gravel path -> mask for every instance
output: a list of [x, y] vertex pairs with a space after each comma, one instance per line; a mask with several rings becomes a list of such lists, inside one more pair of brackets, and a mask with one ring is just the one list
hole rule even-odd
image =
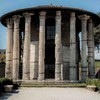
[[13, 93], [6, 93], [4, 97], [3, 95], [2, 99], [1, 97], [0, 100], [100, 100], [100, 93], [90, 91], [86, 89], [82, 88], [20, 88], [17, 92]]

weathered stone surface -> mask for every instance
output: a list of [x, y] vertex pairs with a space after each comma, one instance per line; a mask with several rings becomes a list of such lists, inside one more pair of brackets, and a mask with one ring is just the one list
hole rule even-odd
[[56, 26], [55, 39], [55, 81], [57, 81], [61, 80], [61, 72], [62, 58], [62, 50], [61, 37], [61, 11], [56, 11]]
[[69, 17], [68, 13], [66, 13], [66, 16], [63, 16], [62, 14], [62, 18], [61, 23], [64, 23], [62, 24], [61, 25], [61, 36], [62, 40], [61, 43], [62, 41], [62, 46], [66, 46], [69, 47], [70, 45], [70, 37], [69, 39], [70, 35], [70, 15]]
[[44, 79], [44, 75], [45, 61], [44, 63], [45, 55], [45, 20], [46, 12], [42, 11], [44, 12], [40, 12], [40, 23], [39, 36], [39, 62], [38, 75], [38, 79], [39, 81], [43, 81]]
[[93, 30], [93, 26], [92, 19], [90, 19], [88, 23], [88, 74], [89, 78], [94, 78], [95, 74], [95, 69], [94, 66], [95, 68], [94, 61], [94, 38], [93, 34], [94, 36]]
[[69, 62], [70, 60], [70, 48], [65, 46], [62, 46], [62, 54], [63, 58], [62, 56], [63, 62]]
[[70, 62], [63, 62], [63, 80], [69, 80], [69, 75], [70, 67], [68, 66], [70, 66], [69, 63]]
[[39, 44], [38, 41], [33, 41], [35, 42], [31, 42], [30, 45], [30, 78], [31, 80], [39, 78], [38, 77], [38, 48]]
[[12, 57], [13, 43], [13, 23], [12, 19], [8, 18], [10, 19], [7, 19], [7, 29], [6, 42], [6, 63], [5, 76], [7, 78], [12, 78]]
[[93, 85], [87, 85], [87, 87], [86, 88], [92, 91], [97, 91], [98, 90], [97, 86]]
[[76, 26], [75, 25], [76, 21], [75, 12], [71, 12], [70, 15], [70, 80], [76, 80], [77, 78], [76, 74], [77, 76], [76, 72], [77, 68], [76, 70], [76, 27], [75, 29]]
[[79, 19], [81, 19], [82, 33], [82, 80], [84, 81], [86, 79], [87, 75], [87, 54], [86, 56], [87, 52], [86, 50], [87, 40], [87, 21], [89, 18], [90, 17], [86, 15], [83, 15], [79, 16]]
[[31, 13], [25, 13], [23, 14], [25, 17], [25, 37], [24, 44], [23, 57], [23, 80], [29, 80], [30, 78], [30, 41], [31, 27], [31, 15], [34, 15]]
[[16, 15], [13, 16], [14, 22], [14, 36], [13, 49], [13, 79], [16, 80], [19, 78], [19, 27], [20, 17], [22, 16]]
[[62, 67], [63, 80], [69, 80], [69, 68], [70, 54], [70, 48], [65, 46], [62, 46], [62, 59], [63, 63], [62, 61], [63, 69]]
[[[94, 50], [93, 38], [91, 34], [89, 33], [93, 33], [91, 20], [87, 21], [90, 17], [86, 15], [79, 16], [80, 19], [81, 19], [81, 23], [80, 21], [76, 16], [81, 15], [77, 13], [75, 16], [75, 12], [57, 11], [58, 10], [55, 11], [47, 11], [47, 16], [45, 11], [34, 12], [34, 16], [30, 16], [33, 14], [28, 12], [27, 12], [23, 14], [23, 11], [22, 13], [24, 16], [20, 19], [21, 16], [17, 15], [13, 16], [14, 25], [14, 29], [10, 24], [10, 20], [8, 20], [7, 27], [7, 42], [6, 63], [6, 76], [11, 78], [12, 76], [10, 76], [12, 71], [11, 72], [12, 66], [12, 56], [13, 56], [13, 78], [15, 80], [19, 79], [19, 73], [21, 72], [21, 76], [20, 78], [23, 78], [23, 80], [30, 80], [37, 79], [40, 81], [42, 81], [46, 79], [53, 78], [55, 77], [55, 81], [69, 80], [76, 80], [78, 76], [77, 74], [79, 69], [78, 65], [79, 61], [79, 50], [79, 45], [78, 34], [81, 30], [82, 28], [82, 80], [85, 80], [87, 76], [87, 69], [90, 77], [93, 77], [94, 71], [94, 57], [93, 48]], [[89, 70], [88, 71], [87, 65], [86, 44], [87, 46], [87, 28], [89, 28], [88, 31], [88, 46], [89, 54], [88, 58], [89, 64]], [[23, 65], [19, 70], [19, 62], [21, 67], [22, 63]], [[13, 55], [11, 50], [12, 46], [13, 46]], [[48, 45], [48, 47], [50, 47], [45, 50], [45, 47]], [[47, 54], [45, 58], [45, 53], [49, 53], [49, 55]], [[45, 66], [49, 66], [50, 64], [50, 68], [45, 67]], [[46, 52], [47, 49], [51, 52]], [[89, 22], [88, 27], [87, 26], [87, 22]], [[49, 76], [50, 73], [50, 78], [45, 76]], [[24, 69], [22, 70], [19, 72], [20, 69]], [[55, 34], [52, 34], [52, 32], [55, 33]], [[14, 35], [12, 37], [11, 33], [12, 34]], [[54, 40], [54, 35], [55, 35], [55, 39]], [[46, 42], [48, 43], [46, 45], [45, 41]], [[48, 28], [50, 25], [50, 29]], [[50, 54], [52, 55], [49, 57]], [[53, 48], [52, 50], [50, 49]], [[13, 41], [13, 45], [12, 44]]]

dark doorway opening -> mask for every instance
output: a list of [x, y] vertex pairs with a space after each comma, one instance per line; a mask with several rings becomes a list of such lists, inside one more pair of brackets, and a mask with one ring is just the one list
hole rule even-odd
[[46, 29], [45, 44], [45, 78], [47, 79], [51, 79], [55, 78], [55, 19], [53, 18], [47, 18], [46, 21]]

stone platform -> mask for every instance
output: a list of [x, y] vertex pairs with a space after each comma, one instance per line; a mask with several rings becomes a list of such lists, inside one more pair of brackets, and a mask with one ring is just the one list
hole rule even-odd
[[84, 83], [79, 82], [81, 81], [59, 81], [55, 82], [55, 80], [50, 80], [40, 81], [40, 82], [36, 80], [37, 81], [33, 80], [24, 80], [26, 81], [22, 80], [17, 80], [19, 81], [14, 81], [19, 83], [21, 87], [86, 87], [86, 84]]

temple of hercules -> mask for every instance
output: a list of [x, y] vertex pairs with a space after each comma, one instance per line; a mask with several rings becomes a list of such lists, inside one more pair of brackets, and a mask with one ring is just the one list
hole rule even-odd
[[[100, 18], [95, 14], [91, 12], [82, 9], [63, 6], [47, 5], [43, 5], [45, 6], [37, 6], [29, 8], [19, 9], [8, 13], [2, 16], [1, 16], [0, 20], [3, 25], [6, 26], [7, 31], [6, 32], [6, 62], [5, 77], [8, 78], [15, 80], [35, 80], [39, 82], [49, 80], [53, 80], [57, 82], [62, 81], [85, 81], [87, 77], [92, 78], [94, 78], [95, 73], [94, 56], [94, 30], [93, 32], [94, 27], [95, 27], [100, 24]], [[80, 65], [81, 62], [81, 67]], [[81, 75], [80, 73], [81, 70]]]

